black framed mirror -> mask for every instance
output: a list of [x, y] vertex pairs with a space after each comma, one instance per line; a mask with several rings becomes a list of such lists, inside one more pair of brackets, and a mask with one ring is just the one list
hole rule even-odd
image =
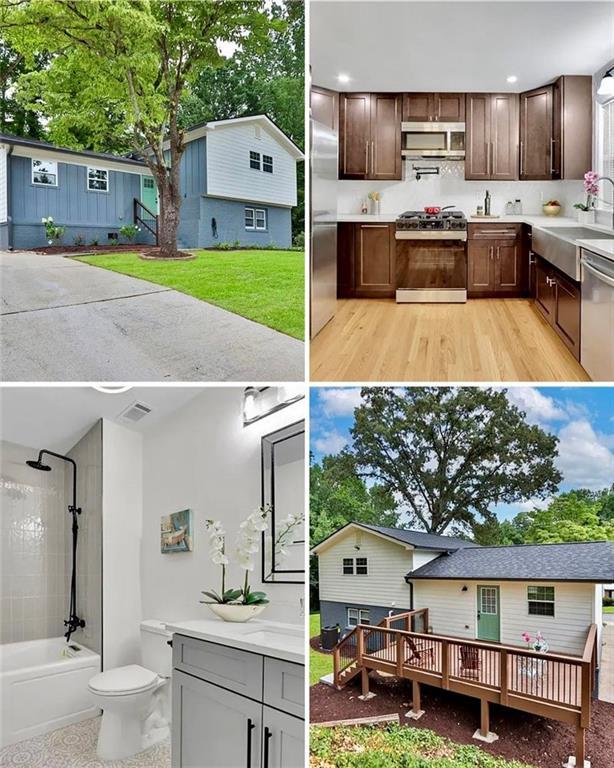
[[269, 524], [262, 537], [262, 583], [304, 583], [305, 577], [305, 522], [304, 518], [305, 492], [305, 421], [301, 420], [263, 436], [261, 440], [261, 502], [263, 506], [270, 506]]

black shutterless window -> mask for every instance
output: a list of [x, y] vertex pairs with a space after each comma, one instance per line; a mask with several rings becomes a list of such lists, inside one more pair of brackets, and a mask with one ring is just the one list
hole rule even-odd
[[353, 558], [343, 558], [343, 575], [354, 575], [354, 563]]
[[258, 152], [250, 151], [250, 168], [257, 170], [260, 170], [260, 153]]

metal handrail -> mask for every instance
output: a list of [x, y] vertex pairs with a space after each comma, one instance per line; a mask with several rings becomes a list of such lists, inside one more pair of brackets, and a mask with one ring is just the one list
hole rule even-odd
[[[137, 198], [133, 198], [133, 223], [136, 225], [140, 224], [150, 232], [154, 236], [156, 245], [158, 245], [158, 232], [159, 228], [158, 223], [158, 216], [151, 211], [145, 204]], [[143, 219], [139, 212], [139, 208], [146, 212], [154, 222], [154, 228], [149, 224], [147, 220]]]

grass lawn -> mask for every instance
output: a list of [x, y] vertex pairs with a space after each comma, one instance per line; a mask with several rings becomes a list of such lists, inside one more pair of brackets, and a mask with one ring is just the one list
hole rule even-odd
[[396, 725], [391, 725], [384, 727], [345, 727], [325, 728], [312, 726], [310, 730], [310, 768], [529, 768], [527, 764], [496, 757], [474, 746], [460, 745], [429, 730]]
[[[333, 672], [333, 658], [331, 654], [326, 654], [320, 653], [310, 648], [309, 670], [310, 678], [310, 685], [318, 683], [321, 677]], [[319, 613], [310, 614], [309, 631], [310, 638], [320, 633], [320, 617]]]
[[603, 612], [605, 613], [609, 613], [614, 614], [614, 606], [604, 606], [603, 608]]
[[198, 251], [196, 259], [189, 261], [151, 261], [140, 259], [136, 253], [124, 252], [78, 257], [79, 261], [163, 285], [206, 301], [299, 339], [304, 339], [304, 253], [299, 251], [244, 250], [240, 251]]

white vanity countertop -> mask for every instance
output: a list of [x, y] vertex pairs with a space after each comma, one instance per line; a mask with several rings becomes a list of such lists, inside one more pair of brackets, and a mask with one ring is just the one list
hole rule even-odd
[[299, 664], [305, 664], [305, 629], [300, 625], [254, 619], [243, 623], [224, 622], [220, 619], [212, 618], [208, 619], [172, 622], [166, 625], [169, 631], [194, 638], [264, 655]]
[[588, 250], [603, 256], [613, 261], [614, 261], [614, 239], [610, 240], [599, 239], [595, 240], [587, 239], [581, 239], [576, 241], [577, 245]]

